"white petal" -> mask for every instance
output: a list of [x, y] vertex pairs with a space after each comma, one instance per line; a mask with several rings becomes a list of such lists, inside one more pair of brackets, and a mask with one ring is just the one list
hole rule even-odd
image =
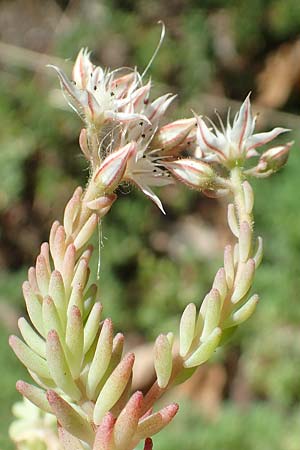
[[53, 65], [46, 66], [52, 68], [57, 72], [63, 91], [68, 94], [71, 98], [76, 104], [78, 106], [85, 106], [87, 102], [87, 97], [86, 92], [79, 89], [71, 82], [69, 80], [63, 71], [57, 67]]
[[89, 78], [91, 73], [93, 73], [93, 69], [94, 67], [90, 60], [90, 53], [87, 48], [82, 48], [79, 53], [74, 64], [72, 74], [72, 80], [75, 81], [76, 85], [80, 88], [85, 88], [86, 86], [87, 81]]
[[127, 163], [129, 158], [131, 158], [136, 151], [136, 143], [130, 143], [125, 146], [115, 151], [105, 158], [101, 165], [99, 169], [96, 173], [94, 177], [95, 182], [99, 181], [108, 189], [112, 189], [116, 188], [119, 183], [124, 175]]
[[236, 143], [239, 149], [241, 149], [244, 140], [248, 138], [253, 130], [253, 122], [254, 120], [251, 113], [251, 106], [249, 96], [251, 95], [249, 94], [244, 102], [241, 107], [234, 121], [232, 129], [230, 133], [230, 139], [232, 143]]
[[145, 115], [136, 113], [115, 112], [113, 112], [115, 111], [105, 111], [105, 117], [108, 119], [114, 120], [118, 120], [122, 122], [128, 122], [134, 120], [143, 120], [149, 123], [149, 121]]
[[290, 131], [291, 130], [287, 129], [278, 127], [268, 132], [260, 133], [255, 134], [247, 139], [246, 144], [246, 146], [247, 152], [252, 149], [259, 147], [268, 143], [274, 139], [279, 135], [282, 133]]
[[171, 94], [167, 94], [158, 98], [149, 105], [146, 109], [145, 113], [150, 121], [152, 122], [154, 121], [158, 121], [162, 116], [171, 103], [176, 97], [176, 95], [171, 96]]
[[167, 214], [166, 213], [160, 200], [156, 194], [150, 189], [150, 187], [145, 184], [140, 180], [138, 180], [135, 178], [136, 179], [132, 180], [146, 196], [152, 200], [158, 207], [162, 212], [163, 214]]
[[209, 152], [214, 152], [221, 156], [224, 160], [224, 155], [221, 149], [223, 148], [225, 143], [225, 139], [223, 135], [218, 138], [211, 132], [207, 126], [202, 118], [196, 116], [198, 126], [197, 131], [197, 142], [200, 148], [204, 153]]

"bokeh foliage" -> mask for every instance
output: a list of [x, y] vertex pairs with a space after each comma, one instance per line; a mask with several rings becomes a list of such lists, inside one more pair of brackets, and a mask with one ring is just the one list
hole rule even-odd
[[[298, 0], [271, 0], [239, 1], [131, 0], [81, 1], [27, 0], [28, 6], [20, 18], [20, 0], [0, 1], [0, 30], [2, 42], [57, 57], [73, 59], [81, 46], [91, 47], [96, 62], [112, 67], [137, 65], [141, 69], [146, 66], [158, 41], [159, 29], [155, 24], [160, 18], [166, 22], [167, 38], [150, 71], [157, 93], [168, 91], [179, 92], [180, 98], [170, 112], [172, 117], [189, 116], [191, 106], [199, 113], [209, 113], [232, 98], [241, 101], [250, 89], [254, 90], [253, 99], [259, 98], [259, 76], [271, 53], [297, 42], [300, 24], [300, 9]], [[287, 168], [271, 179], [256, 182], [256, 227], [265, 240], [265, 260], [256, 278], [256, 288], [262, 299], [255, 317], [241, 330], [217, 357], [215, 364], [222, 366], [226, 374], [226, 385], [219, 400], [220, 413], [213, 421], [194, 411], [194, 405], [184, 405], [173, 427], [154, 440], [156, 449], [184, 448], [188, 450], [204, 449], [245, 450], [296, 450], [300, 394], [299, 370], [300, 364], [300, 314], [299, 297], [300, 285], [299, 130], [292, 133], [296, 143]], [[13, 47], [8, 54], [0, 47], [0, 119], [1, 133], [0, 172], [0, 255], [1, 345], [0, 358], [2, 370], [0, 437], [1, 449], [11, 448], [5, 433], [11, 418], [9, 411], [15, 398], [14, 383], [23, 370], [8, 350], [5, 340], [16, 325], [16, 318], [23, 310], [20, 286], [28, 267], [36, 256], [40, 242], [47, 239], [51, 222], [62, 215], [64, 205], [76, 184], [84, 184], [88, 173], [85, 162], [79, 155], [77, 140], [81, 120], [64, 107], [64, 102], [58, 91], [58, 82], [50, 70], [38, 64], [38, 54], [27, 54], [22, 61]], [[158, 333], [175, 329], [180, 312], [189, 301], [200, 301], [221, 261], [221, 249], [227, 239], [223, 203], [206, 199], [181, 187], [166, 188], [160, 192], [168, 214], [165, 218], [131, 186], [123, 186], [119, 200], [99, 230], [99, 236], [95, 238], [94, 273], [100, 263], [100, 291], [106, 314], [113, 318], [116, 328], [129, 333], [137, 333], [146, 340], [154, 339]], [[267, 128], [276, 125], [293, 127], [300, 124], [299, 81], [290, 87], [290, 94], [283, 104], [273, 106], [262, 124]], [[237, 395], [242, 385], [247, 393]], [[276, 112], [278, 107], [290, 115]]]

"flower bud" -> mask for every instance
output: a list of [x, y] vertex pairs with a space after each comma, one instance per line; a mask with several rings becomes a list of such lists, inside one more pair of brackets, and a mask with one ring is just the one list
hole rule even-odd
[[107, 157], [105, 159], [96, 173], [94, 179], [95, 183], [99, 183], [108, 191], [113, 191], [118, 185], [122, 179], [123, 175], [124, 175], [128, 159], [132, 156], [136, 149], [136, 143], [129, 143], [127, 145], [112, 153]]
[[213, 183], [215, 176], [214, 171], [209, 164], [201, 161], [190, 159], [182, 159], [180, 160], [164, 163], [165, 167], [170, 171], [175, 178], [187, 185], [195, 189], [201, 190], [209, 187]]
[[174, 122], [168, 124], [160, 128], [155, 135], [151, 145], [154, 148], [161, 148], [163, 153], [169, 153], [183, 142], [190, 132], [196, 125], [196, 118], [191, 118], [187, 119], [178, 120]]
[[258, 164], [253, 170], [253, 175], [262, 176], [267, 176], [277, 171], [283, 167], [286, 163], [288, 159], [291, 146], [292, 146], [293, 142], [289, 142], [289, 143], [269, 149], [262, 154], [259, 160]]

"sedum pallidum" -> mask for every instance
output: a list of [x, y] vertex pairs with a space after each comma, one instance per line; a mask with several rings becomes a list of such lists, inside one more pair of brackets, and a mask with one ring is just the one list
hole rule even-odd
[[[191, 117], [167, 123], [166, 113], [175, 96], [168, 93], [153, 100], [150, 81], [144, 83], [144, 76], [135, 69], [104, 70], [91, 62], [89, 52], [85, 48], [78, 53], [70, 80], [59, 68], [55, 67], [65, 96], [73, 110], [83, 118], [84, 126], [79, 137], [80, 147], [90, 166], [90, 175], [86, 188], [77, 187], [66, 206], [62, 220], [53, 222], [48, 242], [42, 244], [35, 266], [30, 268], [22, 289], [29, 319], [20, 318], [18, 323], [21, 337], [11, 336], [8, 342], [31, 376], [34, 384], [18, 381], [17, 389], [30, 403], [33, 425], [31, 434], [24, 416], [11, 429], [11, 437], [26, 448], [24, 441], [41, 435], [36, 424], [42, 421], [41, 431], [49, 421], [58, 431], [58, 439], [48, 429], [46, 448], [109, 450], [132, 450], [140, 443], [148, 450], [152, 448], [151, 437], [168, 425], [178, 411], [178, 404], [172, 403], [159, 410], [155, 409], [156, 401], [171, 387], [188, 379], [240, 325], [253, 314], [259, 299], [258, 294], [249, 294], [263, 253], [262, 239], [254, 237], [253, 192], [250, 182], [251, 177], [267, 177], [282, 167], [288, 158], [291, 143], [274, 147], [258, 154], [258, 149], [288, 130], [281, 128], [262, 133], [254, 133], [256, 118], [252, 116], [249, 95], [231, 123], [229, 117], [226, 126], [220, 121], [219, 127], [196, 113]], [[151, 187], [180, 182], [211, 197], [226, 196], [231, 200], [228, 206], [228, 224], [236, 242], [225, 247], [223, 265], [216, 274], [211, 287], [201, 305], [189, 304], [182, 313], [178, 331], [180, 347], [175, 346], [173, 333], [158, 335], [153, 352], [156, 381], [146, 394], [131, 391], [132, 371], [135, 357], [134, 353], [123, 354], [124, 335], [115, 333], [111, 319], [105, 317], [97, 292], [97, 285], [89, 283], [89, 263], [92, 251], [89, 241], [99, 223], [117, 200], [116, 189], [125, 181], [134, 184], [164, 212], [162, 203]]]

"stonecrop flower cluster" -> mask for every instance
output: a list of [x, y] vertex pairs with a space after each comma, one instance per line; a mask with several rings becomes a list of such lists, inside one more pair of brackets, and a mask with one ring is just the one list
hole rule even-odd
[[[190, 377], [232, 333], [238, 326], [252, 315], [258, 302], [258, 295], [250, 293], [255, 273], [262, 259], [262, 238], [254, 240], [253, 193], [248, 177], [267, 177], [283, 166], [287, 159], [291, 143], [266, 150], [259, 156], [257, 149], [287, 130], [280, 128], [264, 133], [253, 134], [255, 125], [248, 95], [231, 126], [229, 118], [225, 127], [220, 121], [220, 128], [198, 115], [168, 123], [166, 113], [175, 96], [168, 93], [153, 100], [151, 81], [144, 83], [144, 77], [135, 70], [106, 70], [92, 64], [88, 50], [84, 49], [78, 53], [71, 80], [58, 68], [54, 66], [68, 102], [85, 123], [79, 138], [80, 147], [90, 166], [90, 175], [86, 190], [78, 187], [66, 206], [62, 223], [54, 221], [48, 242], [43, 243], [34, 267], [30, 268], [23, 289], [29, 320], [20, 317], [18, 325], [23, 339], [11, 336], [10, 344], [18, 358], [27, 368], [35, 384], [18, 381], [17, 388], [22, 395], [41, 410], [56, 417], [60, 449], [132, 450], [143, 440], [145, 450], [152, 449], [151, 437], [163, 429], [177, 413], [178, 404], [172, 403], [157, 411], [154, 404], [168, 389]], [[191, 302], [185, 309], [180, 320], [178, 336], [161, 334], [154, 343], [153, 358], [157, 379], [147, 393], [133, 392], [131, 387], [134, 353], [123, 354], [124, 336], [120, 333], [114, 334], [112, 320], [104, 317], [97, 286], [89, 283], [89, 263], [92, 251], [89, 241], [100, 219], [107, 214], [117, 198], [116, 190], [124, 181], [134, 184], [163, 211], [162, 202], [152, 188], [176, 182], [181, 182], [210, 196], [229, 195], [234, 200], [228, 206], [228, 223], [237, 243], [225, 246], [224, 263], [215, 276], [212, 286], [199, 308]], [[18, 442], [16, 426], [10, 434]]]

